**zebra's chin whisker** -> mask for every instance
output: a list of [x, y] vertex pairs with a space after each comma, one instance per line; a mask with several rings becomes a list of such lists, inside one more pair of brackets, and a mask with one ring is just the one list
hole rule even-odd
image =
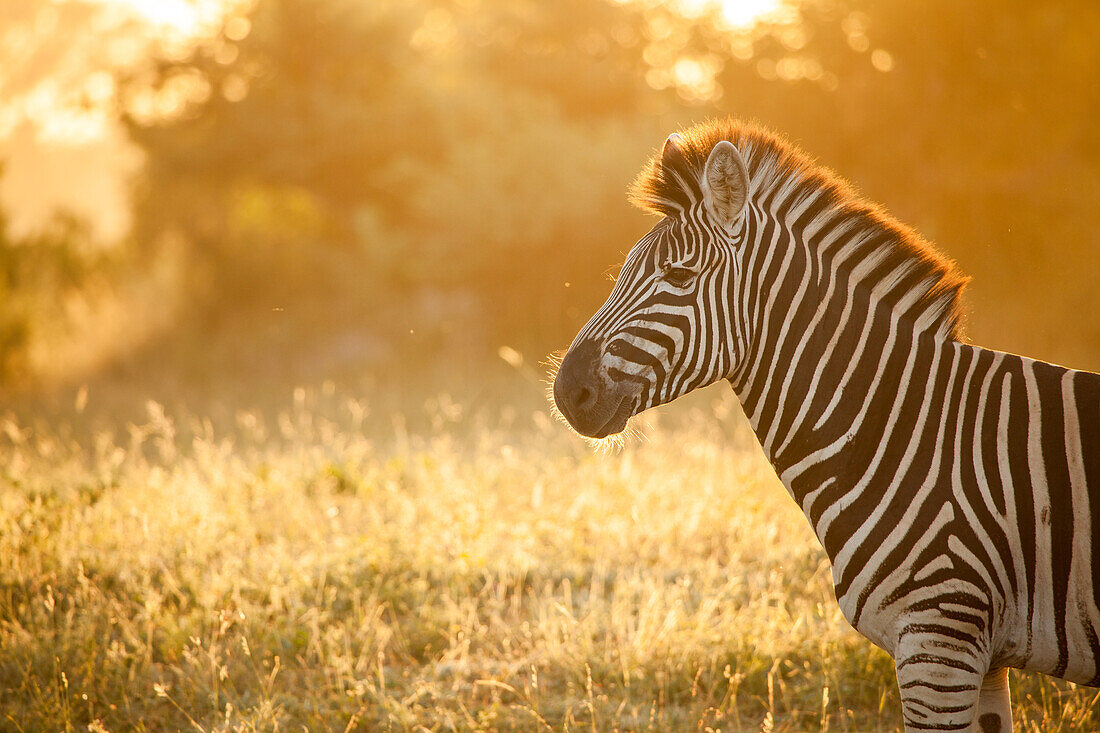
[[561, 412], [553, 398], [552, 383], [547, 390], [547, 398], [550, 408], [550, 412], [552, 417], [566, 426], [575, 433], [577, 432], [569, 422], [565, 415]]
[[557, 374], [561, 367], [566, 351], [559, 349], [548, 354], [538, 365], [544, 367], [546, 376], [544, 382], [552, 386]]
[[631, 445], [649, 442], [649, 439], [644, 430], [643, 426], [638, 424], [637, 417], [631, 416], [621, 431], [601, 438], [597, 438], [581, 435], [592, 450], [598, 454], [607, 455], [616, 454], [624, 450]]
[[582, 439], [592, 448], [601, 453], [609, 453], [616, 452], [623, 447], [625, 438], [625, 431], [597, 438], [583, 434], [574, 427], [558, 407], [553, 398], [552, 387], [548, 392], [548, 400], [552, 417], [566, 426], [569, 430]]
[[621, 428], [602, 437], [587, 435], [576, 428], [562, 412], [554, 401], [551, 388], [547, 393], [551, 415], [584, 441], [595, 451], [602, 454], [615, 453], [634, 443], [648, 442], [646, 431], [649, 427], [648, 421], [637, 420], [638, 398], [623, 397], [619, 405], [603, 425], [604, 428], [620, 419], [624, 421]]
[[600, 438], [594, 438], [582, 435], [585, 441], [594, 452], [604, 455], [610, 455], [618, 453], [624, 449], [626, 442], [623, 433], [618, 433]]
[[540, 365], [545, 368], [545, 378], [542, 380], [545, 386], [544, 394], [550, 407], [551, 416], [573, 430], [572, 426], [558, 407], [554, 398], [554, 384], [564, 358], [566, 350], [557, 350], [547, 355]]

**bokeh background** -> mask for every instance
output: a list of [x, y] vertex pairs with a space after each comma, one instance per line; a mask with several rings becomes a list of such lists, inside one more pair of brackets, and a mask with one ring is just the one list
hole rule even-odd
[[892, 0], [557, 0], [7, 0], [0, 9], [0, 380], [12, 406], [68, 405], [83, 387], [91, 408], [152, 399], [244, 404], [289, 385], [334, 380], [339, 384], [384, 383], [390, 392], [429, 386], [492, 395], [552, 350], [564, 347], [609, 289], [608, 275], [652, 221], [626, 204], [624, 189], [669, 131], [716, 114], [752, 119], [779, 130], [935, 243], [975, 279], [967, 292], [969, 337], [975, 342], [1084, 368], [1100, 369], [1100, 6], [1090, 0], [903, 3]]
[[[765, 460], [728, 386], [705, 389], [639, 419], [644, 439], [602, 456], [549, 416], [543, 360], [568, 342], [604, 298], [625, 252], [654, 222], [625, 201], [628, 182], [673, 129], [719, 114], [755, 120], [780, 131], [934, 242], [970, 275], [968, 335], [976, 343], [1100, 370], [1100, 2], [1076, 0], [0, 0], [0, 731], [543, 730], [894, 731], [902, 720], [891, 660], [849, 628], [836, 607], [827, 558]], [[1013, 699], [1017, 729], [1044, 733], [1100, 730], [1100, 691], [1014, 672]]]

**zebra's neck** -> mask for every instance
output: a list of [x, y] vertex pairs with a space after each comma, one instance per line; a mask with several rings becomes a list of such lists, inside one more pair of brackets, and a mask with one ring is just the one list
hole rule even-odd
[[758, 201], [750, 224], [756, 245], [747, 253], [740, 281], [732, 286], [730, 297], [740, 299], [730, 311], [745, 315], [740, 331], [747, 334], [739, 369], [730, 379], [769, 459], [816, 529], [820, 509], [814, 508], [815, 497], [839, 480], [843, 470], [877, 442], [858, 434], [889, 430], [891, 411], [908, 382], [925, 377], [941, 352], [956, 347], [954, 313], [947, 312], [958, 292], [941, 289], [924, 262], [898, 244], [894, 231], [878, 222], [831, 205], [829, 198], [780, 190], [774, 196]]
[[897, 428], [902, 409], [917, 413], [924, 407], [899, 398], [908, 391], [917, 396], [931, 396], [926, 388], [959, 349], [975, 348], [915, 330], [884, 307], [850, 308], [847, 316], [825, 326], [803, 330], [800, 324], [790, 327], [787, 341], [761, 345], [770, 357], [740, 385], [735, 386], [762, 447], [792, 498], [799, 504], [831, 558], [840, 548], [829, 539], [830, 509], [847, 504], [840, 498], [858, 485], [861, 476], [875, 474], [878, 464], [900, 458], [875, 452]]

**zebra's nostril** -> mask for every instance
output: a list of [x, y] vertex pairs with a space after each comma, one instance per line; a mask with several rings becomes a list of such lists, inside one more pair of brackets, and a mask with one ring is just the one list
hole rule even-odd
[[554, 398], [565, 417], [576, 427], [578, 419], [583, 425], [587, 415], [600, 400], [600, 388], [597, 372], [601, 346], [592, 340], [586, 340], [574, 345], [563, 359], [554, 383]]

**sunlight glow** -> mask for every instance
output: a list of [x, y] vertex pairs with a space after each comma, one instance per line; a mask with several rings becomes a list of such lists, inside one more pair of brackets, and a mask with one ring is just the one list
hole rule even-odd
[[[54, 145], [85, 146], [108, 137], [111, 120], [111, 103], [116, 90], [113, 73], [142, 62], [154, 47], [170, 58], [183, 58], [198, 40], [214, 33], [225, 21], [227, 37], [239, 41], [251, 30], [244, 14], [253, 0], [52, 0], [43, 4], [27, 26], [0, 38], [0, 60], [8, 64], [0, 73], [0, 140], [6, 139], [25, 121], [34, 129], [36, 139]], [[167, 114], [202, 95], [203, 91], [181, 85], [158, 95], [148, 94], [141, 112]], [[34, 68], [20, 66], [24, 59], [37, 58], [33, 52], [47, 47], [57, 33], [68, 33], [65, 52], [55, 55], [47, 75]], [[65, 6], [91, 6], [97, 11], [87, 31], [75, 33], [71, 25], [58, 27]]]
[[[805, 32], [799, 21], [798, 3], [794, 0], [671, 0], [667, 3], [656, 0], [616, 0], [621, 3], [632, 3], [644, 6], [649, 41], [642, 54], [649, 68], [646, 73], [646, 83], [653, 89], [674, 89], [680, 98], [690, 103], [713, 102], [722, 97], [723, 91], [718, 79], [727, 58], [731, 56], [741, 61], [748, 61], [754, 56], [754, 40], [763, 32], [772, 33], [788, 51], [799, 51], [806, 43]], [[678, 24], [672, 16], [678, 16], [692, 24], [705, 24], [721, 35], [726, 46], [726, 53], [693, 54], [686, 50], [683, 23]], [[782, 77], [820, 79], [822, 75], [816, 68], [797, 66], [803, 61], [790, 58], [784, 65]], [[777, 78], [778, 72], [766, 69], [772, 78]], [[774, 65], [774, 61], [764, 59], [764, 63]]]
[[194, 37], [202, 34], [221, 21], [232, 7], [240, 4], [227, 0], [91, 0], [92, 4], [115, 8], [133, 15], [146, 24], [164, 33], [178, 37]]
[[721, 66], [719, 61], [711, 57], [705, 57], [701, 59], [693, 58], [682, 58], [676, 61], [671, 70], [672, 81], [683, 94], [691, 99], [702, 100], [711, 100], [719, 97], [719, 91], [716, 76]]
[[696, 17], [712, 12], [717, 11], [719, 18], [731, 28], [741, 29], [749, 27], [779, 10], [782, 4], [782, 0], [678, 0], [680, 12], [687, 17]]

